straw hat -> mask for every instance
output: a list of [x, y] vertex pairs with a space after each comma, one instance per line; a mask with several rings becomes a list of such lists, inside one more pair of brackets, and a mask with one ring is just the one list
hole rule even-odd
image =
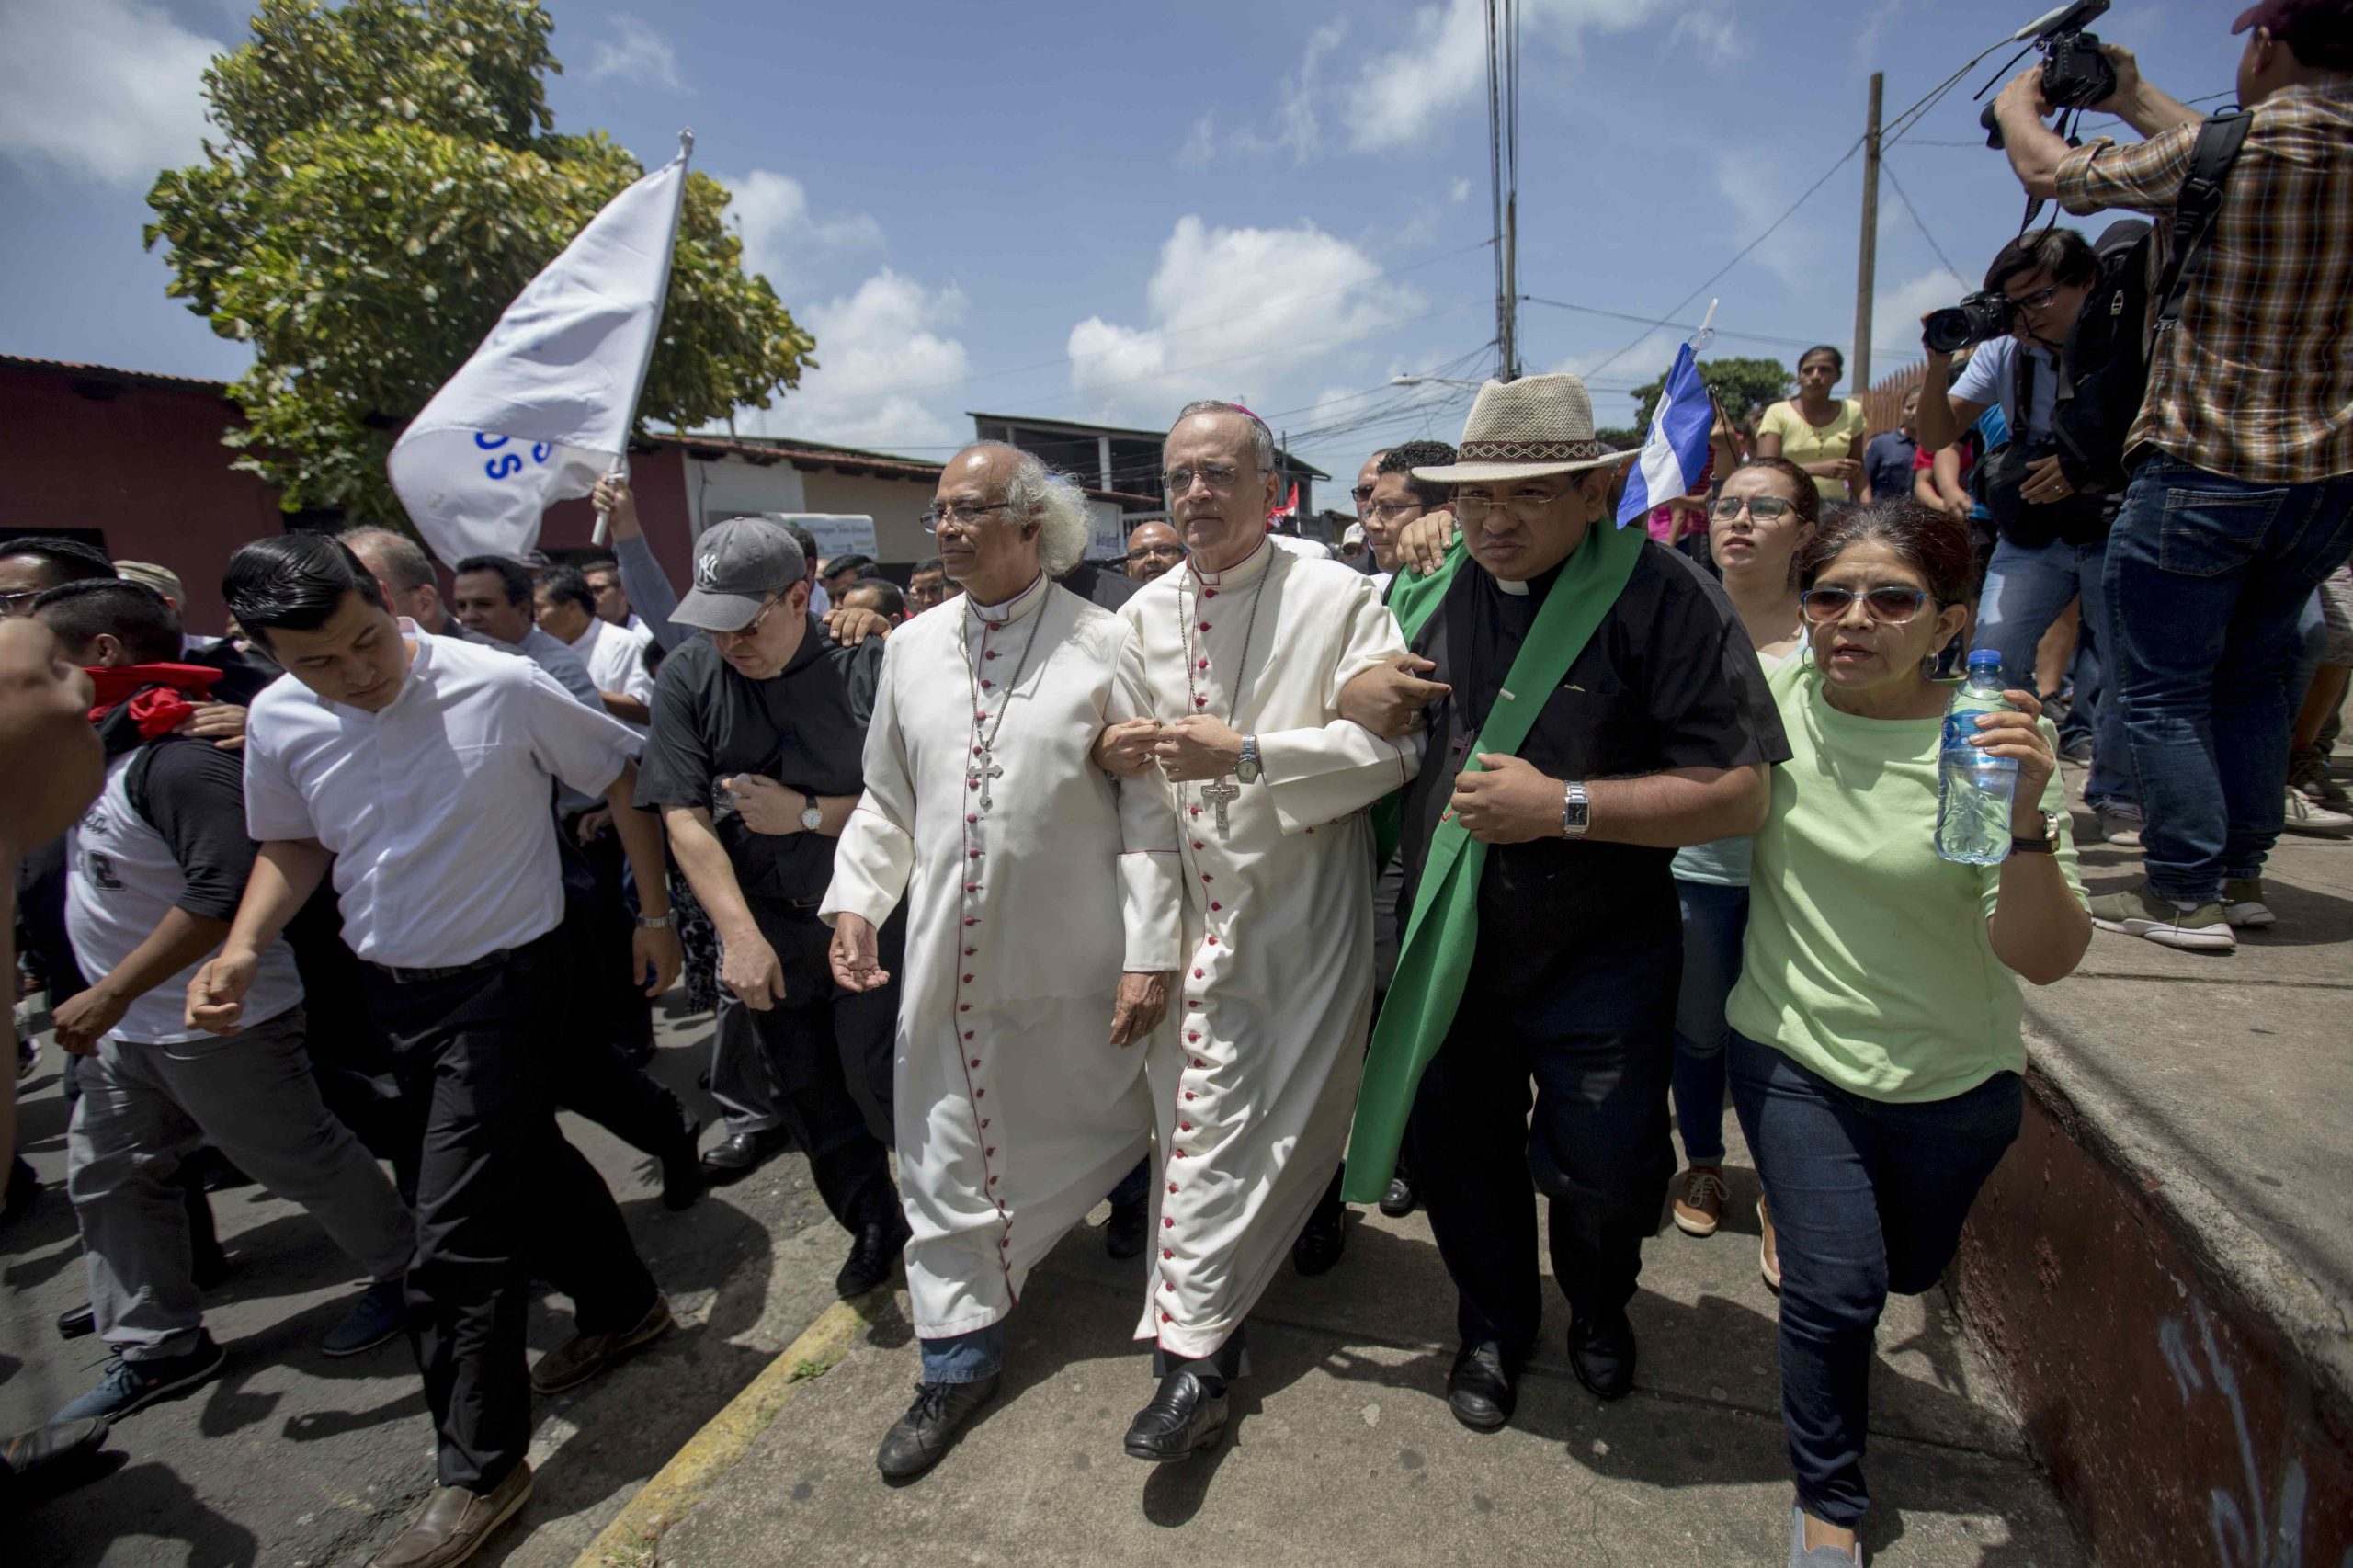
[[1413, 469], [1415, 479], [1449, 484], [1507, 482], [1574, 472], [1638, 457], [1638, 449], [1614, 452], [1596, 438], [1589, 397], [1582, 381], [1572, 373], [1530, 376], [1507, 383], [1490, 379], [1480, 390], [1457, 448], [1458, 460], [1451, 465]]

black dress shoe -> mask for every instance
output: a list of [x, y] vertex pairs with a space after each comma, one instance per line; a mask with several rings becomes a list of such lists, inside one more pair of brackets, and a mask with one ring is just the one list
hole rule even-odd
[[680, 1129], [678, 1136], [662, 1153], [660, 1162], [662, 1174], [662, 1200], [665, 1208], [676, 1212], [688, 1208], [702, 1195], [707, 1182], [695, 1151], [702, 1123], [694, 1119]]
[[1410, 1215], [1417, 1205], [1417, 1194], [1410, 1176], [1401, 1172], [1392, 1176], [1379, 1203], [1380, 1211], [1390, 1218], [1400, 1219]]
[[95, 1316], [93, 1305], [85, 1302], [60, 1312], [55, 1320], [56, 1330], [62, 1338], [69, 1340], [87, 1335], [95, 1332]]
[[1000, 1385], [999, 1376], [993, 1374], [978, 1381], [950, 1383], [918, 1382], [916, 1396], [909, 1409], [888, 1431], [877, 1453], [878, 1470], [889, 1480], [907, 1480], [925, 1473], [943, 1457], [961, 1430], [978, 1411], [995, 1398]]
[[701, 1154], [699, 1163], [706, 1185], [723, 1186], [743, 1178], [786, 1147], [787, 1138], [780, 1130], [735, 1132]]
[[1516, 1406], [1515, 1371], [1498, 1346], [1491, 1342], [1463, 1345], [1458, 1352], [1446, 1385], [1449, 1409], [1462, 1425], [1475, 1431], [1494, 1433], [1508, 1424]]
[[1312, 1214], [1292, 1246], [1292, 1259], [1296, 1271], [1303, 1277], [1318, 1277], [1327, 1272], [1338, 1263], [1345, 1250], [1347, 1210], [1344, 1205], [1335, 1205], [1328, 1209], [1320, 1208]]
[[1188, 1370], [1176, 1370], [1164, 1379], [1154, 1398], [1134, 1417], [1124, 1441], [1124, 1451], [1131, 1457], [1151, 1462], [1165, 1463], [1185, 1460], [1196, 1452], [1213, 1446], [1222, 1435], [1229, 1417], [1229, 1401], [1224, 1383], [1218, 1381], [1214, 1393], [1201, 1377]]
[[1148, 1198], [1139, 1198], [1131, 1203], [1114, 1203], [1103, 1231], [1106, 1252], [1112, 1259], [1124, 1260], [1137, 1257], [1143, 1250], [1149, 1218]]
[[911, 1233], [903, 1218], [889, 1222], [870, 1221], [858, 1229], [848, 1257], [836, 1277], [836, 1294], [845, 1300], [861, 1295], [890, 1280], [900, 1262], [903, 1249]]
[[1568, 1337], [1568, 1351], [1574, 1375], [1584, 1387], [1604, 1400], [1621, 1399], [1632, 1387], [1637, 1358], [1637, 1344], [1630, 1323], [1622, 1312], [1605, 1317], [1573, 1320]]

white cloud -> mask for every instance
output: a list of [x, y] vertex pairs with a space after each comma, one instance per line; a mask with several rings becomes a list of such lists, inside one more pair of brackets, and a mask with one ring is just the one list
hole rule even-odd
[[1919, 317], [1930, 310], [1955, 304], [1972, 288], [1950, 271], [1939, 267], [1874, 296], [1872, 322], [1872, 361], [1874, 380], [1921, 356]]
[[1302, 46], [1297, 64], [1281, 77], [1271, 127], [1243, 126], [1220, 137], [1212, 110], [1207, 110], [1195, 121], [1176, 158], [1181, 167], [1206, 167], [1222, 153], [1240, 157], [1287, 155], [1294, 165], [1304, 164], [1321, 149], [1322, 127], [1316, 106], [1326, 85], [1321, 80], [1323, 65], [1346, 37], [1347, 22], [1337, 19], [1316, 28]]
[[1073, 390], [1098, 414], [1156, 420], [1193, 396], [1241, 396], [1261, 400], [1299, 367], [1323, 365], [1346, 344], [1360, 342], [1422, 303], [1411, 289], [1380, 279], [1380, 266], [1362, 249], [1305, 222], [1284, 229], [1214, 228], [1190, 213], [1176, 222], [1146, 289], [1147, 324], [1137, 327], [1091, 316], [1074, 326], [1067, 341]]
[[1459, 177], [1452, 184], [1449, 190], [1449, 199], [1456, 203], [1461, 203], [1466, 201], [1472, 190], [1472, 181], [1466, 177]]
[[933, 289], [886, 267], [862, 283], [855, 292], [795, 312], [814, 335], [820, 369], [808, 373], [799, 390], [783, 395], [774, 409], [749, 417], [762, 433], [897, 450], [951, 445], [970, 433], [934, 408], [929, 399], [946, 384], [970, 376], [967, 349], [948, 332], [961, 321], [967, 301], [959, 287]]
[[685, 85], [674, 48], [659, 31], [637, 17], [620, 13], [611, 19], [616, 38], [597, 40], [580, 74], [585, 84], [594, 86], [618, 81], [681, 91]]
[[[1717, 192], [1729, 208], [1732, 220], [1723, 226], [1743, 245], [1783, 216], [1797, 190], [1787, 182], [1785, 167], [1766, 151], [1752, 150], [1718, 154], [1714, 171]], [[1786, 286], [1817, 282], [1813, 222], [1830, 209], [1830, 187], [1826, 186], [1813, 199], [1824, 206], [1800, 211], [1783, 222], [1745, 258], [1762, 266]]]
[[211, 58], [228, 46], [184, 28], [163, 11], [140, 0], [10, 0], [0, 11], [0, 153], [36, 170], [62, 170], [115, 185], [144, 188], [161, 170], [199, 159], [205, 126], [200, 77]]
[[798, 280], [797, 268], [816, 256], [877, 250], [882, 245], [881, 225], [869, 214], [853, 214], [820, 219], [812, 216], [805, 188], [792, 176], [756, 168], [745, 176], [721, 179], [733, 199], [728, 210], [729, 218], [737, 227], [744, 244], [745, 268], [765, 275], [780, 293]]

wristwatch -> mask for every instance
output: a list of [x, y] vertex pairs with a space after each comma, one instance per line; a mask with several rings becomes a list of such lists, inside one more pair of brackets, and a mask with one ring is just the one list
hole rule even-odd
[[1569, 839], [1582, 839], [1589, 825], [1589, 798], [1586, 787], [1583, 782], [1571, 781], [1564, 784], [1564, 799], [1562, 819], [1563, 837]]
[[636, 927], [642, 929], [672, 929], [676, 922], [676, 913], [673, 909], [656, 916], [650, 916], [640, 913], [633, 915]]
[[804, 831], [816, 832], [821, 828], [824, 820], [822, 809], [814, 798], [808, 798], [800, 815], [801, 825]]
[[1262, 772], [1256, 735], [1249, 735], [1243, 738], [1240, 759], [1236, 767], [1236, 777], [1241, 783], [1254, 783], [1259, 779]]
[[2055, 812], [2045, 811], [2040, 813], [2043, 834], [2039, 839], [2013, 835], [2011, 842], [2012, 852], [2022, 854], [2055, 854], [2059, 827], [2059, 818]]

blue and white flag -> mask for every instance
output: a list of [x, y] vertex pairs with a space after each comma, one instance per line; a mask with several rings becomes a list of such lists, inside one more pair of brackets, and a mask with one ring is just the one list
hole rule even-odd
[[[1688, 494], [1706, 468], [1714, 414], [1713, 401], [1696, 368], [1697, 353], [1712, 341], [1713, 333], [1704, 322], [1700, 330], [1678, 349], [1650, 424], [1646, 441], [1626, 483], [1617, 521], [1620, 528], [1642, 522], [1655, 508]], [[1711, 321], [1714, 308], [1711, 301], [1708, 320]]]
[[589, 495], [598, 477], [620, 465], [661, 320], [693, 141], [688, 131], [674, 160], [635, 181], [607, 205], [512, 302], [475, 352], [406, 427], [387, 459], [391, 483], [423, 540], [447, 565], [478, 552], [517, 557], [535, 546], [544, 509], [553, 501]]

